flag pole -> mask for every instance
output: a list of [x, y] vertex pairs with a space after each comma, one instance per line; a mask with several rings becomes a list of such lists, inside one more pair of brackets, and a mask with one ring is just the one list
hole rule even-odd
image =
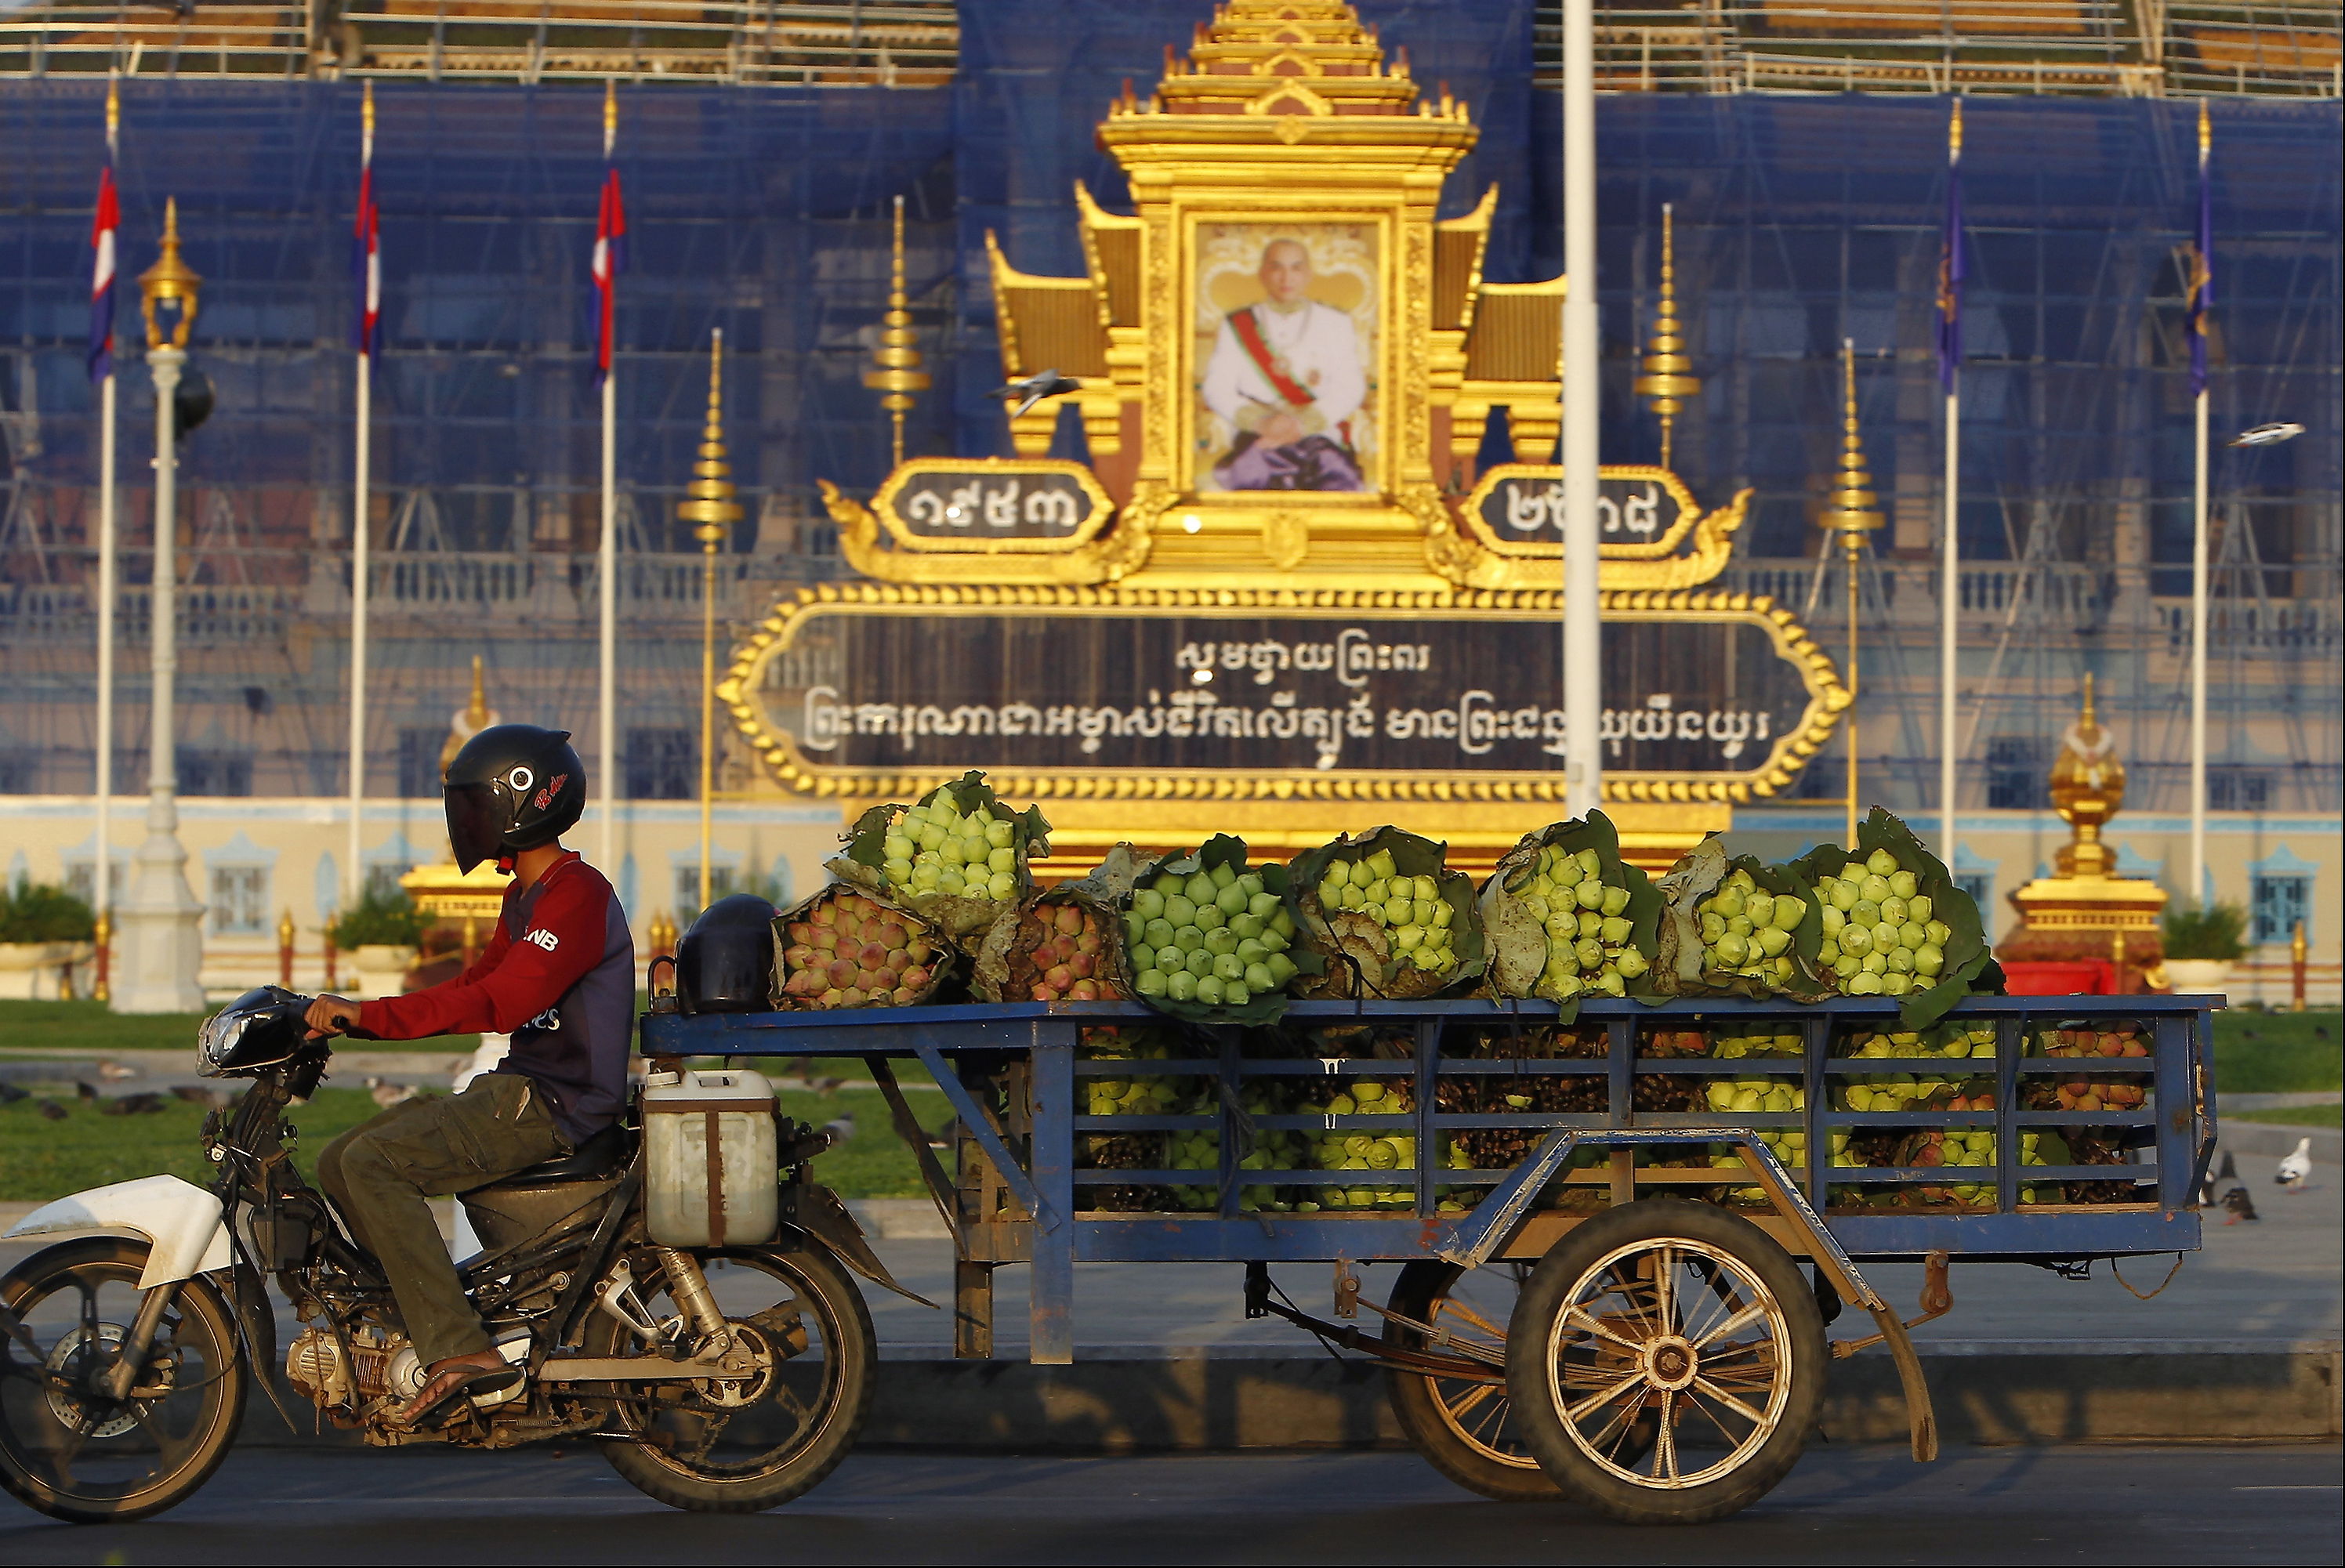
[[2211, 220], [2208, 183], [2211, 147], [2211, 130], [2207, 99], [2199, 99], [2198, 123], [2200, 207], [2195, 277], [2192, 280], [2196, 320], [2193, 347], [2195, 440], [2194, 443], [2192, 623], [2190, 677], [2190, 808], [2188, 900], [2195, 906], [2206, 904], [2207, 701], [2206, 697], [2209, 579], [2208, 458], [2209, 402], [2207, 370], [2207, 315], [2211, 306]]
[[1958, 679], [1960, 390], [1959, 289], [1962, 276], [1959, 180], [1962, 132], [1961, 99], [1954, 99], [1949, 135], [1950, 192], [1945, 258], [1942, 260], [1942, 313], [1945, 449], [1944, 511], [1942, 545], [1940, 750], [1941, 860], [1951, 868], [1956, 855], [1955, 816], [1959, 777], [1956, 709]]
[[1564, 253], [1567, 291], [1563, 304], [1562, 456], [1565, 498], [1563, 682], [1567, 732], [1567, 809], [1580, 817], [1602, 804], [1602, 699], [1599, 502], [1599, 326], [1597, 309], [1595, 115], [1593, 98], [1593, 0], [1564, 0]]
[[[114, 788], [114, 724], [117, 530], [117, 387], [111, 357], [111, 298], [113, 288], [114, 255], [100, 256], [107, 305], [104, 373], [100, 381], [99, 538], [97, 628], [97, 690], [96, 750], [96, 814], [93, 897], [101, 949], [110, 937], [111, 880], [110, 812]], [[108, 183], [117, 150], [119, 115], [118, 77], [110, 74], [106, 115]], [[98, 1001], [111, 1000], [107, 962], [101, 956], [95, 995]], [[101, 209], [93, 244], [104, 233], [103, 248], [111, 252], [117, 234], [103, 228], [107, 215]]]
[[[601, 808], [599, 860], [605, 875], [615, 875], [614, 846], [615, 821], [615, 622], [616, 618], [615, 364], [604, 368], [600, 389], [601, 434], [601, 531], [599, 545], [599, 663], [598, 716]], [[604, 115], [604, 147], [607, 166], [614, 157], [617, 120], [614, 83], [607, 78]], [[608, 287], [615, 288], [615, 265]]]
[[348, 869], [346, 882], [348, 906], [356, 906], [365, 893], [361, 814], [365, 783], [367, 642], [370, 560], [371, 385], [374, 309], [378, 302], [376, 237], [371, 231], [371, 167], [376, 121], [371, 80], [365, 84], [362, 102], [361, 187], [357, 225], [361, 268], [355, 414], [353, 526], [351, 568], [351, 643], [350, 685]]

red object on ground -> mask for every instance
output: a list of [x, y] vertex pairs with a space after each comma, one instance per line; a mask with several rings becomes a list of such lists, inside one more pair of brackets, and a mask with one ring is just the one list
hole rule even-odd
[[2003, 963], [2009, 995], [2022, 996], [2110, 995], [2116, 991], [2115, 966], [2106, 960], [2046, 961], [2013, 960]]

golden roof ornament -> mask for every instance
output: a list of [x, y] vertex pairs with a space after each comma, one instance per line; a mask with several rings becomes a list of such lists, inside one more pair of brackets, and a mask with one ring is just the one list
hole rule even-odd
[[440, 767], [443, 775], [463, 745], [482, 730], [501, 722], [499, 715], [488, 706], [485, 697], [482, 656], [476, 654], [472, 657], [471, 694], [467, 706], [452, 715], [451, 729], [440, 754]]
[[726, 525], [739, 520], [743, 514], [730, 474], [723, 437], [721, 379], [722, 329], [712, 335], [708, 406], [703, 438], [685, 501], [676, 504], [677, 520], [696, 524], [693, 532], [706, 552], [713, 554], [726, 534]]
[[1883, 527], [1884, 519], [1865, 461], [1860, 431], [1854, 376], [1853, 339], [1845, 339], [1843, 347], [1844, 395], [1844, 436], [1837, 488], [1829, 492], [1816, 523], [1822, 529], [1843, 533], [1845, 545], [1853, 554], [1862, 535]]
[[904, 459], [904, 428], [906, 413], [915, 405], [911, 393], [927, 390], [932, 382], [923, 369], [908, 306], [904, 228], [904, 198], [899, 195], [894, 198], [891, 290], [879, 341], [872, 355], [878, 369], [866, 373], [862, 381], [867, 388], [883, 392], [881, 404], [892, 420], [892, 460], [900, 466]]
[[1673, 204], [1663, 204], [1662, 251], [1660, 296], [1651, 339], [1643, 360], [1643, 373], [1633, 383], [1634, 393], [1650, 398], [1661, 424], [1661, 468], [1671, 467], [1674, 418], [1683, 410], [1684, 400], [1700, 393], [1702, 381], [1691, 374], [1693, 361], [1683, 352], [1685, 342], [1678, 318], [1674, 295], [1673, 237]]

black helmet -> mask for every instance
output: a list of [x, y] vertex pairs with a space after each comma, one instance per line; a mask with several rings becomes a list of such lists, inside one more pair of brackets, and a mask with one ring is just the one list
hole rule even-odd
[[198, 1072], [202, 1077], [237, 1076], [277, 1066], [291, 1060], [308, 1042], [304, 1019], [310, 999], [275, 986], [266, 986], [246, 992], [210, 1018], [198, 1029]]
[[452, 847], [461, 870], [467, 873], [483, 859], [506, 863], [513, 854], [553, 842], [581, 819], [586, 800], [584, 763], [569, 742], [569, 733], [515, 723], [487, 727], [467, 742], [448, 767], [443, 780], [443, 799]]
[[736, 894], [715, 902], [695, 921], [678, 945], [676, 979], [682, 1011], [688, 1014], [770, 1011], [775, 960], [773, 932], [774, 905], [756, 895]]

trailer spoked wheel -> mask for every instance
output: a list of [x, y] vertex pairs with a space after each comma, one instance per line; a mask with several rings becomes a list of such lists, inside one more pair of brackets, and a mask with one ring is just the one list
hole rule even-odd
[[[1388, 1369], [1388, 1395], [1396, 1419], [1414, 1448], [1438, 1472], [1467, 1489], [1501, 1502], [1553, 1501], [1558, 1490], [1522, 1440], [1503, 1372], [1508, 1325], [1531, 1264], [1518, 1261], [1495, 1262], [1472, 1270], [1435, 1259], [1406, 1264], [1387, 1304], [1390, 1311], [1451, 1335], [1447, 1344], [1436, 1344], [1424, 1333], [1387, 1320], [1383, 1338], [1395, 1348], [1471, 1358], [1477, 1351], [1497, 1359], [1490, 1380], [1426, 1374], [1396, 1367]], [[1650, 1447], [1659, 1427], [1650, 1414], [1637, 1422], [1629, 1446], [1639, 1455]]]
[[[1626, 1523], [1699, 1523], [1730, 1516], [1764, 1495], [1792, 1470], [1818, 1416], [1827, 1351], [1822, 1318], [1809, 1286], [1786, 1251], [1751, 1222], [1707, 1204], [1660, 1198], [1624, 1205], [1572, 1229], [1537, 1264], [1508, 1322], [1508, 1376], [1514, 1423], [1525, 1446], [1567, 1497]], [[1650, 1421], [1656, 1439], [1640, 1453], [1637, 1428]]]

